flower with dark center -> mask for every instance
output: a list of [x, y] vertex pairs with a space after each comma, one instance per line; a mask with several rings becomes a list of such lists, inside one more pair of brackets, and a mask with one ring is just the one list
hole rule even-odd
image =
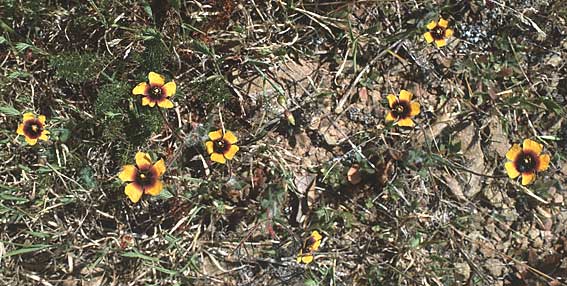
[[513, 144], [513, 145], [506, 154], [507, 159], [511, 161], [505, 163], [505, 168], [507, 173], [510, 178], [514, 179], [521, 175], [522, 178], [522, 185], [529, 185], [535, 181], [537, 172], [545, 171], [549, 167], [550, 159], [550, 155], [546, 154], [541, 155], [542, 150], [543, 148], [541, 144], [529, 139], [525, 139], [521, 147], [517, 144]]
[[49, 140], [48, 135], [51, 133], [45, 129], [45, 124], [46, 118], [44, 115], [40, 115], [36, 118], [33, 113], [25, 113], [23, 116], [23, 123], [18, 126], [17, 130], [17, 134], [24, 136], [26, 142], [30, 145], [35, 145], [39, 139], [45, 141]]
[[168, 98], [172, 96], [176, 93], [176, 85], [174, 81], [171, 81], [165, 84], [165, 78], [161, 75], [151, 71], [148, 75], [149, 83], [144, 82], [140, 83], [133, 89], [132, 93], [135, 95], [142, 95], [142, 105], [145, 106], [147, 105], [153, 108], [156, 104], [160, 107], [165, 108], [172, 108], [174, 105]]
[[415, 125], [414, 121], [411, 119], [420, 113], [420, 104], [417, 102], [413, 102], [411, 101], [413, 94], [406, 90], [400, 90], [399, 98], [392, 94], [387, 96], [389, 106], [391, 110], [387, 113], [386, 118], [386, 122], [396, 121], [398, 126], [402, 126], [411, 127]]
[[316, 230], [314, 230], [311, 235], [311, 236], [306, 239], [303, 244], [301, 249], [299, 251], [297, 258], [297, 262], [300, 263], [308, 264], [312, 262], [314, 258], [313, 253], [318, 250], [322, 241], [322, 235]]
[[137, 203], [144, 193], [152, 196], [156, 196], [160, 194], [164, 186], [159, 178], [164, 174], [166, 167], [163, 159], [158, 160], [155, 164], [152, 164], [151, 158], [148, 153], [138, 152], [135, 157], [136, 165], [124, 165], [118, 176], [124, 182], [128, 183], [125, 188], [125, 193], [132, 202]]
[[226, 160], [232, 160], [237, 152], [239, 151], [239, 147], [235, 144], [238, 140], [236, 136], [230, 131], [223, 132], [221, 128], [219, 130], [211, 132], [208, 134], [210, 141], [205, 142], [205, 146], [210, 157], [212, 161], [223, 164], [226, 163]]
[[448, 28], [448, 21], [442, 18], [440, 18], [439, 22], [432, 21], [426, 26], [429, 31], [423, 34], [424, 37], [427, 43], [435, 42], [435, 43], [438, 48], [445, 46], [447, 44], [446, 40], [451, 37], [452, 37], [453, 33], [452, 29]]

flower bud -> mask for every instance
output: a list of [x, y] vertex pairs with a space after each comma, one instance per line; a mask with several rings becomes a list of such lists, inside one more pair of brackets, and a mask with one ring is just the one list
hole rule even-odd
[[293, 115], [290, 111], [286, 110], [284, 113], [285, 116], [287, 121], [290, 125], [295, 126], [295, 119]]

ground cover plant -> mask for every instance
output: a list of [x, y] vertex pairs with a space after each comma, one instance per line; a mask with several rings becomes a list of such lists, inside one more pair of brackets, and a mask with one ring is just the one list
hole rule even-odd
[[2, 0], [0, 10], [0, 285], [563, 285], [567, 285], [567, 163], [566, 80], [567, 31], [567, 3], [557, 0], [401, 1], [397, 0], [317, 1], [148, 0], [140, 1]]

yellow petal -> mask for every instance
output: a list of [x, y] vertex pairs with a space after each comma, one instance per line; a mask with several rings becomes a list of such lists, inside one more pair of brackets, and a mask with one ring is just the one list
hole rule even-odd
[[232, 160], [235, 155], [239, 150], [239, 147], [236, 145], [231, 145], [229, 149], [224, 155], [225, 158], [231, 160]]
[[42, 123], [40, 124], [45, 125], [46, 119], [47, 118], [43, 115], [39, 115], [38, 118], [38, 120]]
[[438, 25], [439, 26], [445, 28], [449, 27], [448, 26], [448, 21], [442, 18], [440, 18]]
[[149, 195], [156, 196], [160, 194], [163, 188], [163, 185], [161, 181], [160, 180], [156, 180], [156, 181], [153, 185], [148, 188], [147, 187], [144, 191], [144, 193]]
[[539, 163], [537, 167], [537, 170], [538, 172], [547, 170], [549, 166], [550, 160], [550, 155], [548, 154], [544, 154], [539, 157]]
[[223, 136], [222, 131], [220, 128], [219, 130], [210, 132], [209, 133], [208, 135], [210, 139], [214, 141], [215, 140], [221, 139]]
[[[146, 106], [151, 104], [153, 103], [148, 97], [144, 96], [143, 98], [142, 96], [142, 106]], [[152, 107], [154, 106], [152, 105], [151, 105]]]
[[427, 32], [423, 34], [423, 36], [425, 39], [427, 43], [431, 43], [435, 40], [434, 39], [431, 33], [431, 32]]
[[174, 105], [171, 101], [167, 99], [164, 99], [158, 102], [158, 106], [164, 108], [173, 108], [174, 106]]
[[534, 182], [536, 178], [536, 177], [535, 173], [523, 173], [522, 176], [522, 185], [528, 185]]
[[452, 29], [446, 29], [445, 32], [444, 36], [445, 38], [449, 38], [453, 36], [454, 32]]
[[154, 168], [156, 168], [157, 174], [158, 176], [162, 176], [165, 172], [166, 171], [166, 167], [165, 163], [163, 159], [159, 159], [154, 165]]
[[41, 135], [37, 138], [44, 141], [48, 141], [49, 140], [49, 136], [47, 135], [50, 133], [46, 133], [44, 130]]
[[159, 86], [159, 87], [163, 86], [165, 82], [165, 78], [161, 75], [154, 72], [150, 72], [148, 75], [149, 82], [151, 86]]
[[300, 263], [308, 264], [312, 262], [314, 257], [313, 256], [313, 255], [309, 253], [307, 254], [302, 254], [298, 255], [297, 262]]
[[388, 122], [395, 121], [396, 119], [391, 111], [390, 110], [386, 115], [385, 121], [386, 120]]
[[520, 173], [516, 168], [513, 162], [506, 162], [505, 165], [506, 172], [508, 176], [512, 179], [513, 179], [517, 178], [520, 174]]
[[387, 95], [387, 97], [388, 103], [390, 108], [393, 108], [395, 102], [396, 104], [397, 100], [397, 97], [395, 95], [391, 94]]
[[128, 197], [133, 203], [137, 203], [140, 199], [142, 197], [143, 191], [136, 183], [129, 183], [125, 188], [125, 193]]
[[26, 135], [25, 140], [28, 144], [33, 146], [34, 145], [36, 144], [38, 140], [37, 138], [35, 139], [28, 138]]
[[167, 97], [169, 97], [173, 96], [176, 92], [176, 84], [174, 81], [170, 81], [172, 82], [169, 82], [162, 87], [163, 89], [163, 91]]
[[415, 124], [411, 118], [406, 118], [399, 120], [397, 123], [398, 126], [409, 127], [413, 127]]
[[530, 139], [525, 139], [523, 142], [523, 151], [526, 152], [532, 152], [539, 156], [541, 154], [543, 147], [541, 144]]
[[135, 180], [137, 173], [137, 169], [135, 166], [131, 165], [125, 165], [122, 167], [122, 171], [121, 171], [118, 176], [120, 180], [121, 180], [124, 182], [131, 182]]
[[23, 131], [24, 125], [25, 124], [19, 124], [17, 130], [17, 134], [22, 135], [24, 135], [24, 129]]
[[238, 140], [236, 136], [230, 131], [226, 131], [223, 136], [223, 139], [227, 141], [231, 144], [233, 144], [237, 142]]
[[436, 40], [435, 43], [438, 48], [440, 48], [446, 46], [446, 41], [443, 39], [439, 40]]
[[517, 144], [513, 144], [513, 146], [507, 151], [506, 156], [507, 159], [513, 161], [515, 161], [517, 157], [522, 151], [521, 147]]
[[141, 82], [143, 83], [139, 83], [132, 91], [132, 94], [135, 95], [148, 95], [149, 93], [149, 85], [145, 82]]
[[420, 104], [417, 102], [411, 102], [410, 107], [410, 116], [417, 116], [420, 112]]
[[214, 148], [213, 145], [214, 145], [212, 141], [209, 141], [205, 142], [206, 149], [208, 154], [210, 154], [214, 152]]
[[225, 157], [221, 154], [216, 153], [212, 153], [211, 156], [211, 160], [218, 163], [225, 164], [226, 162], [226, 161]]
[[322, 237], [317, 230], [313, 231], [311, 237], [314, 241], [310, 247], [309, 247], [311, 251], [317, 251], [321, 243]]
[[147, 169], [151, 166], [152, 162], [151, 161], [151, 157], [147, 154], [143, 152], [137, 152], [137, 154], [135, 156], [135, 160], [136, 164], [139, 169]]
[[401, 101], [410, 102], [412, 98], [412, 93], [406, 90], [401, 90], [400, 93], [399, 100]]
[[310, 248], [313, 251], [319, 250], [318, 249], [321, 243], [321, 240], [316, 240]]
[[29, 112], [27, 114], [26, 112], [23, 116], [23, 120], [24, 122], [28, 120], [36, 118], [35, 117], [35, 115], [33, 113]]
[[315, 240], [320, 241], [322, 239], [322, 235], [316, 230], [314, 230], [311, 235]]
[[432, 21], [428, 23], [426, 27], [427, 27], [427, 29], [431, 30], [435, 28], [437, 25], [436, 21]]

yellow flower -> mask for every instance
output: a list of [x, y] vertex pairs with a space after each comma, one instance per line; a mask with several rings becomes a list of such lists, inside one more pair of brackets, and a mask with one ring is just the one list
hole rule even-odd
[[142, 105], [145, 106], [147, 105], [153, 108], [156, 104], [160, 107], [165, 108], [172, 108], [174, 105], [168, 98], [172, 96], [176, 93], [176, 85], [174, 81], [171, 81], [165, 84], [165, 78], [161, 75], [151, 71], [148, 75], [149, 83], [143, 82], [138, 84], [132, 91], [133, 95], [142, 95]]
[[390, 109], [386, 116], [386, 122], [397, 121], [397, 125], [400, 126], [413, 127], [415, 124], [411, 118], [419, 114], [420, 112], [420, 104], [417, 102], [412, 102], [411, 100], [413, 96], [409, 91], [405, 90], [401, 90], [398, 99], [394, 94], [389, 94], [387, 97]]
[[17, 130], [17, 134], [25, 136], [25, 141], [30, 145], [35, 145], [39, 139], [46, 141], [48, 140], [49, 131], [45, 129], [45, 125], [46, 118], [44, 115], [40, 115], [36, 118], [33, 113], [25, 113], [23, 116], [23, 123], [18, 126]]
[[151, 158], [148, 154], [141, 152], [137, 152], [135, 159], [136, 165], [124, 165], [121, 172], [118, 175], [121, 180], [128, 183], [125, 188], [125, 193], [133, 203], [137, 203], [144, 194], [155, 196], [159, 195], [163, 189], [163, 185], [160, 178], [166, 171], [166, 167], [163, 159], [161, 159], [154, 164], [152, 164]]
[[311, 236], [307, 238], [304, 242], [302, 247], [299, 251], [297, 258], [297, 262], [299, 263], [303, 263], [308, 264], [312, 262], [314, 258], [313, 253], [318, 250], [319, 247], [321, 243], [323, 237], [322, 236], [317, 230], [314, 230], [311, 235]]
[[451, 37], [454, 33], [452, 29], [448, 28], [448, 21], [442, 18], [440, 18], [439, 22], [432, 21], [426, 26], [429, 31], [423, 34], [424, 37], [427, 43], [435, 42], [436, 45], [439, 49], [447, 44], [446, 40]]
[[236, 136], [230, 131], [226, 131], [223, 135], [222, 129], [208, 133], [210, 140], [205, 143], [206, 149], [212, 161], [223, 164], [226, 163], [226, 160], [232, 160], [235, 155], [239, 150], [239, 147], [235, 144], [238, 140]]
[[514, 179], [521, 175], [522, 179], [522, 185], [528, 185], [534, 182], [536, 178], [536, 172], [544, 171], [549, 167], [550, 159], [550, 155], [546, 154], [540, 155], [544, 146], [530, 139], [525, 139], [521, 147], [517, 144], [513, 144], [513, 145], [506, 154], [506, 158], [511, 161], [505, 163], [505, 168], [508, 175], [511, 179]]

